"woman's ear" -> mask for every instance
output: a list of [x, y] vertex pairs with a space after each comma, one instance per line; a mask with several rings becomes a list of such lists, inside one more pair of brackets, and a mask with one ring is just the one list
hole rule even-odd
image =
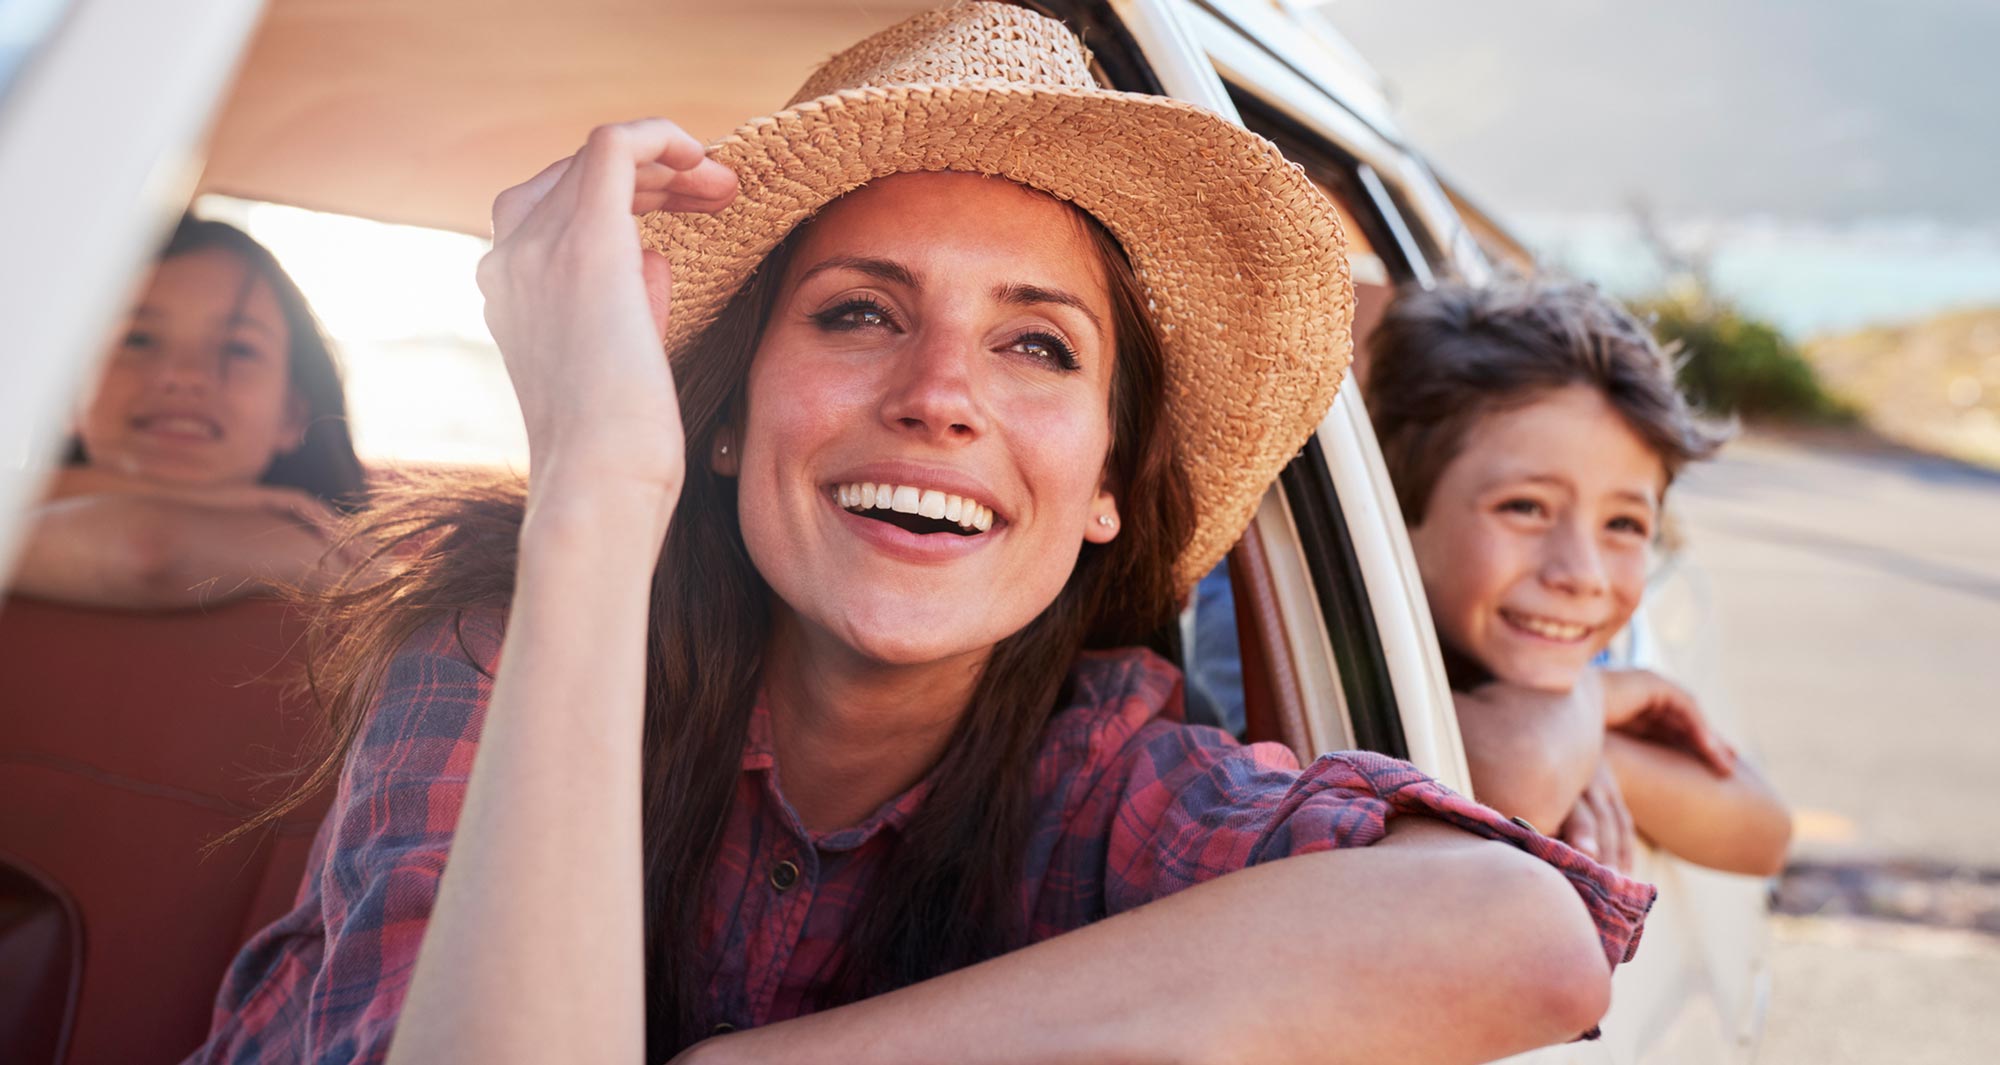
[[1090, 508], [1085, 533], [1085, 540], [1092, 543], [1103, 544], [1114, 540], [1119, 533], [1120, 521], [1116, 499], [1107, 488], [1099, 491]]
[[713, 439], [709, 459], [711, 471], [719, 476], [732, 478], [738, 475], [740, 468], [740, 459], [733, 433], [729, 428], [725, 427], [718, 430]]

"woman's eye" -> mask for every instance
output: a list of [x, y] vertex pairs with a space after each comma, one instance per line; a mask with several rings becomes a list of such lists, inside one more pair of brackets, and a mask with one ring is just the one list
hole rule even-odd
[[1066, 371], [1074, 371], [1081, 367], [1073, 349], [1058, 336], [1047, 332], [1032, 332], [1016, 338], [1012, 345], [1014, 349]]
[[825, 310], [814, 313], [811, 317], [821, 328], [834, 331], [850, 331], [862, 329], [893, 327], [897, 324], [892, 314], [885, 306], [872, 300], [853, 299], [845, 301]]

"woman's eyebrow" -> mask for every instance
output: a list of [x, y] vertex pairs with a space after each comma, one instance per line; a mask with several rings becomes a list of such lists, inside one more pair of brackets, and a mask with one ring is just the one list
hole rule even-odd
[[917, 289], [922, 288], [915, 276], [906, 266], [892, 260], [873, 257], [843, 255], [829, 258], [818, 263], [801, 274], [798, 283], [802, 284], [820, 273], [834, 269], [849, 269], [868, 275], [886, 283]]
[[997, 287], [994, 292], [996, 298], [1004, 303], [1025, 306], [1041, 304], [1054, 304], [1072, 308], [1084, 315], [1099, 332], [1103, 332], [1103, 324], [1097, 314], [1079, 297], [1063, 290], [1023, 283], [1008, 283]]

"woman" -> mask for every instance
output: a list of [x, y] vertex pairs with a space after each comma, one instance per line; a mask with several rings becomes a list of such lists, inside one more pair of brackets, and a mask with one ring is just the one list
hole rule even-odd
[[[495, 201], [495, 250], [480, 267], [490, 321], [520, 392], [535, 473], [526, 490], [465, 490], [451, 508], [410, 506], [392, 527], [428, 535], [428, 549], [385, 584], [345, 596], [336, 620], [360, 623], [331, 664], [348, 756], [321, 769], [340, 789], [298, 910], [250, 943], [224, 986], [205, 1062], [280, 1055], [345, 1060], [829, 1061], [1478, 1060], [1577, 1035], [1604, 1010], [1609, 959], [1625, 957], [1652, 894], [1375, 755], [1328, 758], [1301, 774], [1285, 752], [1178, 725], [1179, 675], [1130, 643], [1170, 620], [1176, 600], [1239, 533], [1261, 490], [1322, 414], [1345, 361], [1348, 292], [1334, 212], [1269, 145], [1194, 107], [1096, 90], [1082, 49], [1060, 24], [1014, 7], [980, 3], [922, 15], [836, 57], [779, 116], [749, 124], [712, 151], [660, 119], [599, 128], [582, 150]], [[1440, 821], [1524, 847], [1495, 847]]]
[[18, 593], [94, 606], [159, 609], [211, 603], [249, 593], [327, 580], [333, 572], [321, 566], [337, 511], [359, 500], [364, 476], [347, 431], [344, 399], [337, 367], [303, 295], [266, 248], [232, 225], [187, 217], [176, 228], [107, 360], [93, 395], [79, 413], [70, 453], [46, 500], [31, 513], [25, 549], [10, 589]]

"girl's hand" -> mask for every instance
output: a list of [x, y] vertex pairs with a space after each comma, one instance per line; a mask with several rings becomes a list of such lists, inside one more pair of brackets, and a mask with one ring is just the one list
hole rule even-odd
[[512, 379], [525, 420], [533, 470], [531, 491], [588, 484], [657, 503], [663, 530], [684, 479], [686, 450], [672, 375], [661, 347], [671, 281], [665, 258], [642, 250], [632, 215], [661, 209], [712, 212], [730, 203], [736, 192], [735, 174], [707, 158], [699, 141], [664, 119], [644, 119], [596, 128], [580, 151], [499, 195], [493, 206], [494, 248], [479, 264], [478, 281], [487, 299], [485, 316]]
[[1624, 872], [1631, 870], [1635, 850], [1636, 828], [1615, 777], [1607, 763], [1601, 758], [1593, 775], [1556, 837], [1600, 863]]
[[1632, 669], [1602, 671], [1606, 728], [1693, 755], [1720, 778], [1734, 773], [1738, 754], [1707, 722], [1691, 693], [1651, 671]]

